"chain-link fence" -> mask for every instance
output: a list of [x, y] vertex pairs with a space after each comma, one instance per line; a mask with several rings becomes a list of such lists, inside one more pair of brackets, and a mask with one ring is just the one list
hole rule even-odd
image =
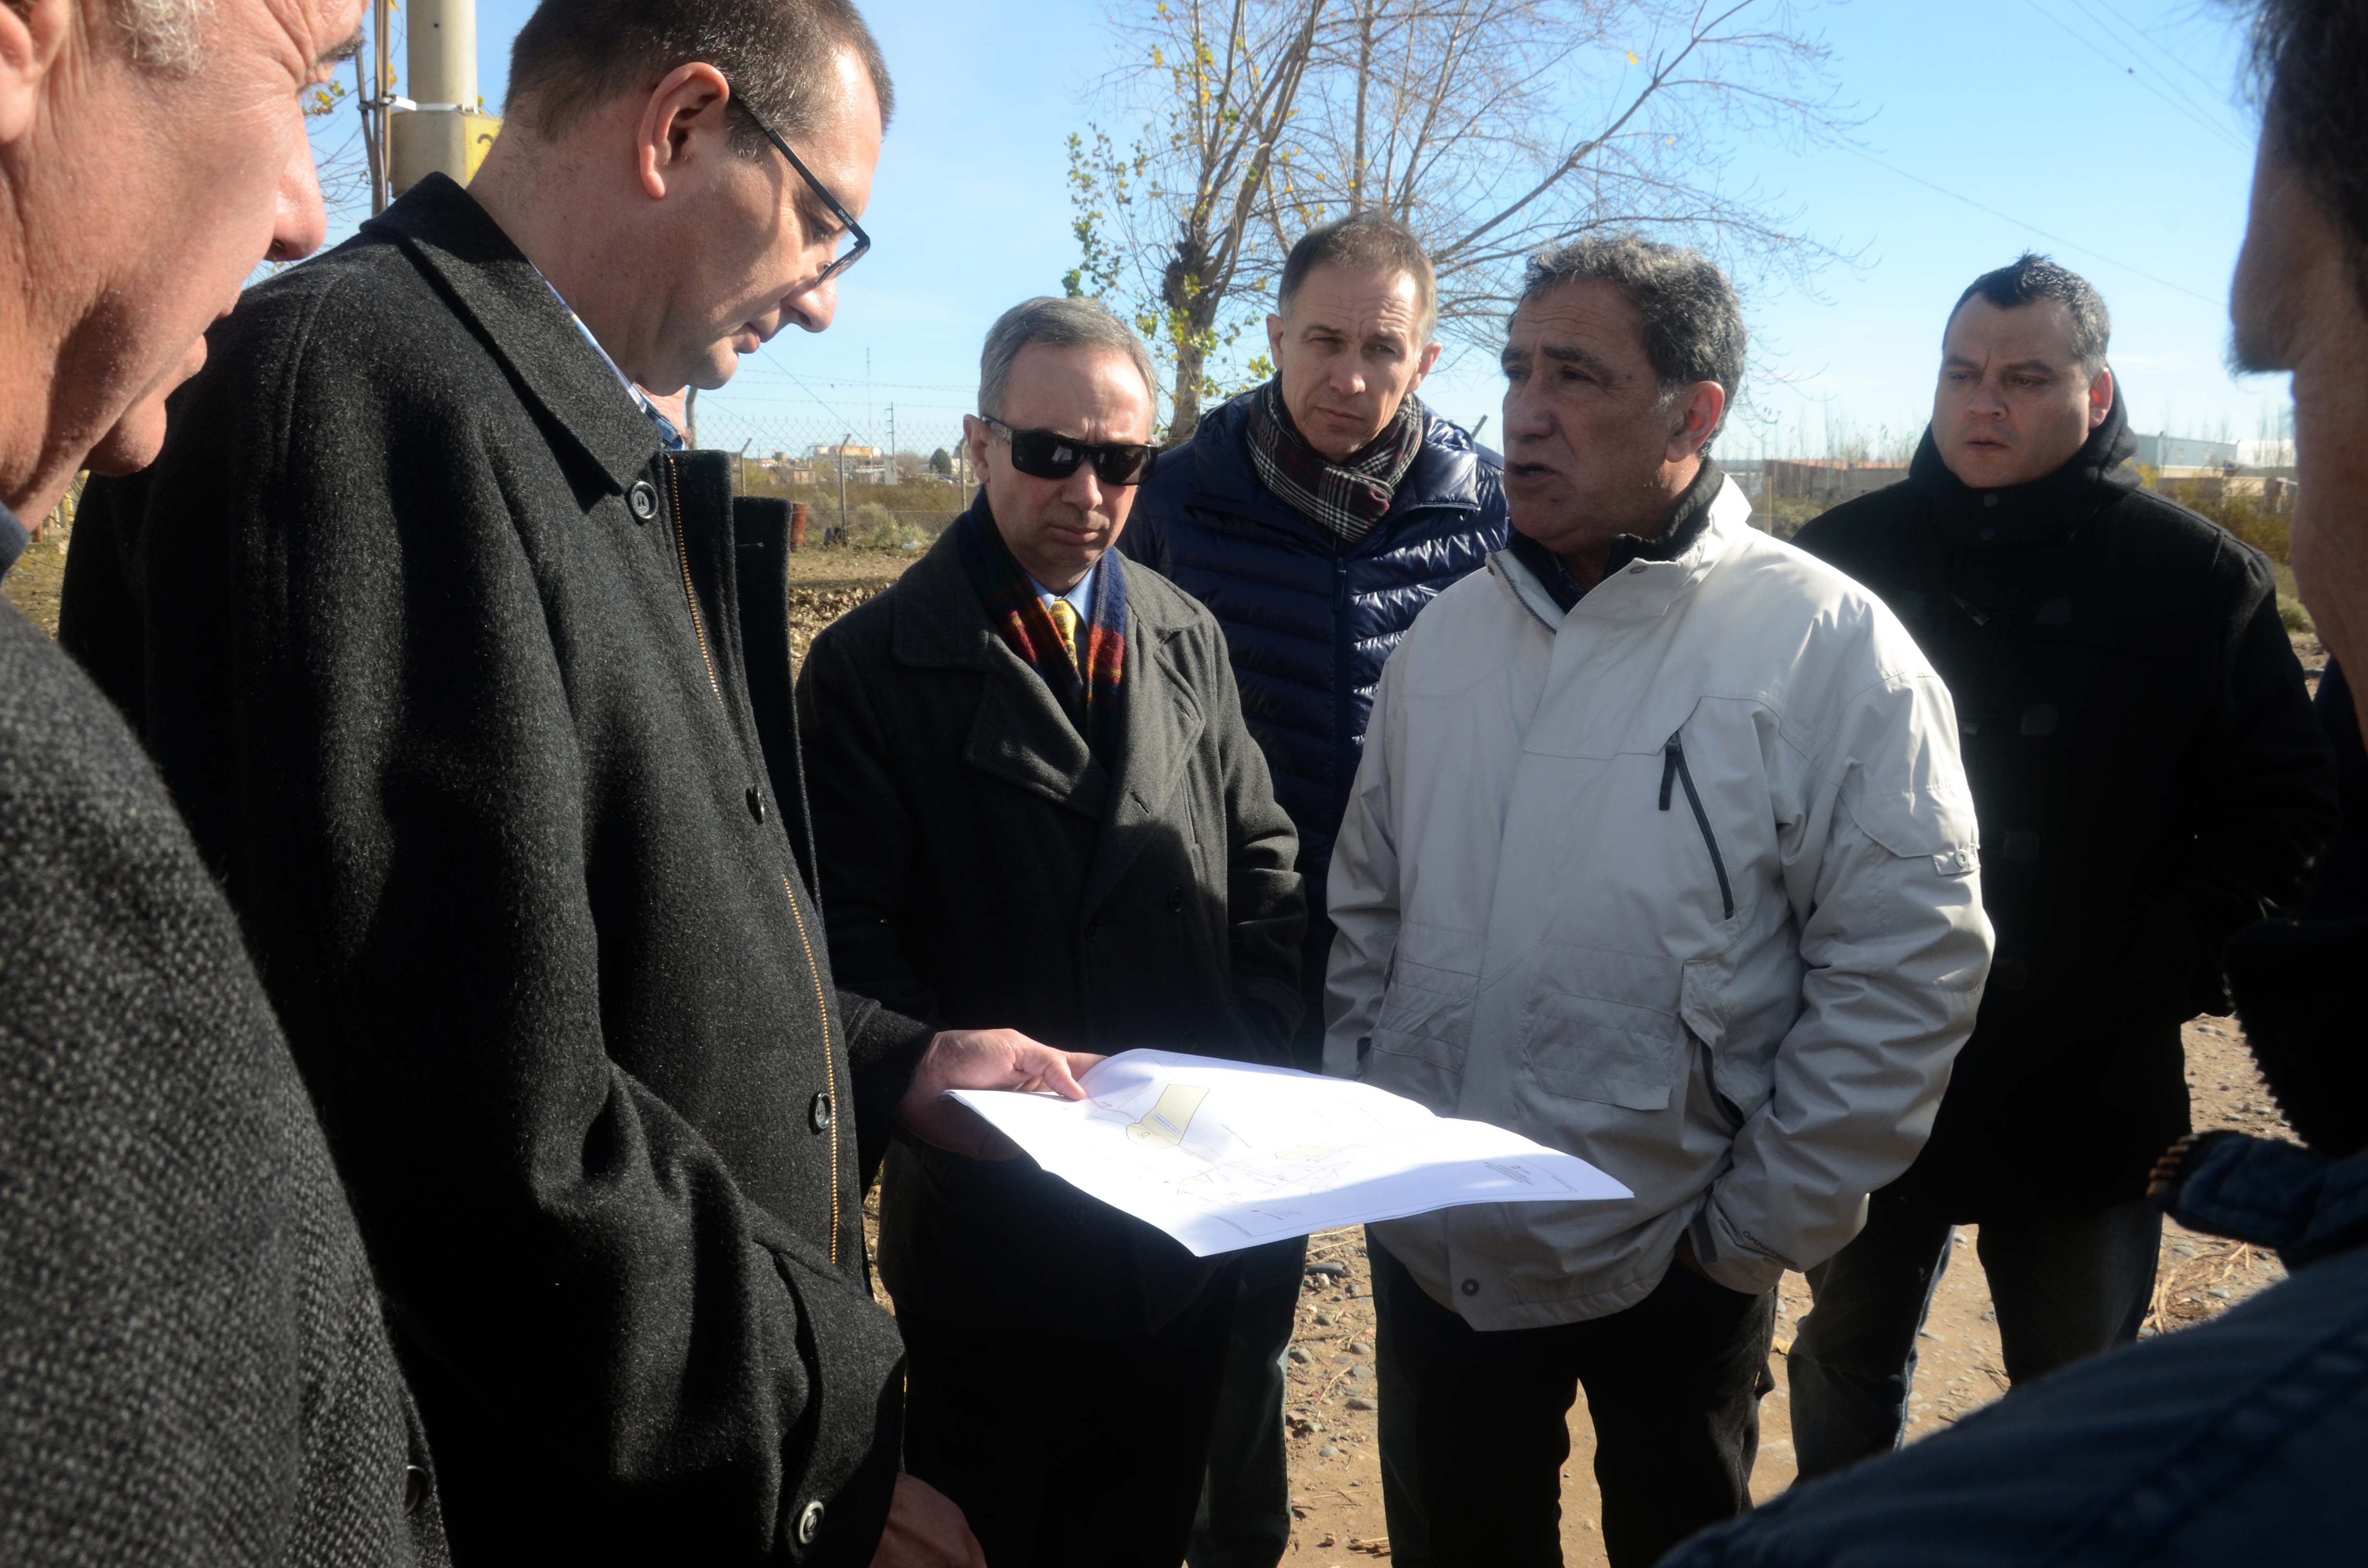
[[932, 389], [934, 406], [886, 402], [866, 406], [860, 387], [849, 397], [790, 399], [741, 393], [734, 388], [709, 395], [692, 406], [692, 422], [698, 446], [736, 454], [742, 493], [777, 494], [808, 507], [809, 543], [916, 551], [925, 548], [969, 503], [977, 481], [962, 440], [962, 408], [947, 403], [947, 389]]

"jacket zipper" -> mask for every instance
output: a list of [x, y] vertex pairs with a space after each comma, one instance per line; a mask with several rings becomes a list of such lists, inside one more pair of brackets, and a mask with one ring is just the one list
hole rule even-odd
[[[827, 1254], [833, 1267], [837, 1264], [841, 1206], [839, 1184], [839, 1105], [836, 1090], [835, 1054], [829, 1046], [830, 1013], [810, 936], [800, 903], [786, 874], [780, 879], [815, 990], [824, 1028], [826, 1088], [829, 1107], [831, 1221]], [[672, 457], [663, 458], [669, 482], [673, 529], [677, 546], [677, 557], [692, 625], [712, 689], [720, 706], [725, 706], [696, 594], [689, 564], [679, 491], [678, 467]]]
[[1665, 745], [1665, 766], [1658, 794], [1658, 810], [1668, 812], [1671, 809], [1673, 782], [1681, 783], [1711, 858], [1722, 902], [1725, 918], [1732, 918], [1736, 911], [1727, 872], [1706, 811], [1700, 798], [1682, 748], [1680, 734], [1673, 733]]

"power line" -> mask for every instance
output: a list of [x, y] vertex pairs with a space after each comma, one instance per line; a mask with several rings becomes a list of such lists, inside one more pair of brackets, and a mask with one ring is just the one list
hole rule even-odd
[[[809, 379], [818, 384], [841, 387], [871, 386], [888, 390], [939, 391], [968, 393], [975, 391], [975, 384], [935, 383], [900, 383], [869, 382], [858, 379], [813, 377]], [[739, 379], [762, 379], [768, 376], [779, 376], [794, 381], [797, 377], [786, 371], [751, 366], [741, 370]]]
[[2230, 84], [2214, 82], [2196, 70], [2183, 56], [2171, 50], [2154, 36], [2149, 28], [2130, 19], [2109, 0], [2095, 0], [2102, 8], [2115, 17], [2133, 34], [2150, 45], [2157, 52], [2176, 65], [2208, 91], [2225, 94]]
[[[2203, 119], [2216, 126], [2222, 124], [2214, 108], [2199, 102], [2180, 85], [2149, 60], [2133, 51], [2139, 63], [2127, 69], [2135, 72], [2141, 68], [2152, 73], [2168, 89]], [[2130, 42], [2091, 8], [2092, 0], [2069, 0], [2070, 4], [2112, 41], [2125, 46]], [[2130, 25], [2117, 13], [2112, 13], [2124, 28]]]
[[2134, 67], [2129, 67], [2058, 16], [2039, 4], [2037, 0], [2025, 0], [2026, 6], [2112, 65], [2124, 68], [2133, 82], [2195, 126], [2219, 137], [2238, 151], [2250, 151], [2243, 140], [2226, 127], [2183, 105], [2156, 86], [2148, 79], [2136, 76]]
[[1850, 153], [1890, 173], [2046, 239], [2057, 244], [2120, 268], [2180, 294], [2217, 308], [2226, 301], [2207, 296], [2018, 218], [1893, 165], [1859, 148], [1848, 147]]

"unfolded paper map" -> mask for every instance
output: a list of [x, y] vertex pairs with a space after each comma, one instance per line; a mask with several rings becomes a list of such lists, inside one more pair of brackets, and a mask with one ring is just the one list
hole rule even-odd
[[1617, 1199], [1632, 1196], [1628, 1188], [1585, 1161], [1486, 1123], [1439, 1117], [1412, 1100], [1365, 1085], [1292, 1071], [1139, 1049], [1110, 1057], [1080, 1078], [1090, 1098], [1071, 1102], [1051, 1095], [966, 1090], [951, 1092], [1051, 1172], [1094, 1197], [1159, 1228], [1201, 1257], [1316, 1231], [1476, 1203]]

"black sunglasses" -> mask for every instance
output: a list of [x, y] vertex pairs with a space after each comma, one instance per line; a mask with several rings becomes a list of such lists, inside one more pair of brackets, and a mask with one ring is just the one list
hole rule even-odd
[[852, 248], [843, 255], [835, 256], [816, 276], [813, 287], [839, 276], [867, 254], [871, 245], [871, 238], [835, 195], [812, 172], [780, 133], [735, 91], [729, 101], [741, 109], [798, 173], [819, 201], [852, 239]]
[[1013, 467], [1024, 474], [1049, 480], [1067, 479], [1089, 460], [1099, 481], [1114, 486], [1134, 486], [1149, 481], [1159, 455], [1156, 447], [1138, 443], [1087, 443], [1048, 429], [1016, 429], [993, 417], [982, 416], [982, 422], [1011, 448]]

